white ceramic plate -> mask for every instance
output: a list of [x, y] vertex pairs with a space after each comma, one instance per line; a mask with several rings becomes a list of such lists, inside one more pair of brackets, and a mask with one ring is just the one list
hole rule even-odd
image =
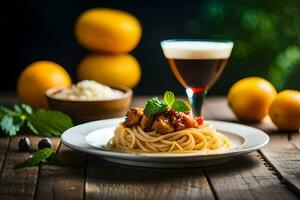
[[221, 132], [226, 136], [227, 136], [233, 145], [231, 149], [223, 152], [213, 153], [187, 153], [183, 154], [141, 153], [129, 153], [117, 152], [107, 149], [105, 145], [113, 135], [114, 128], [118, 125], [120, 121], [125, 120], [122, 118], [115, 118], [117, 119], [100, 120], [79, 125], [71, 128], [64, 132], [61, 138], [63, 143], [71, 148], [87, 153], [97, 155], [106, 160], [123, 164], [147, 167], [169, 167], [173, 168], [178, 167], [184, 167], [205, 166], [224, 163], [232, 159], [236, 156], [254, 151], [266, 145], [269, 141], [269, 136], [261, 130], [247, 126], [233, 123], [218, 121], [210, 121], [217, 130]]

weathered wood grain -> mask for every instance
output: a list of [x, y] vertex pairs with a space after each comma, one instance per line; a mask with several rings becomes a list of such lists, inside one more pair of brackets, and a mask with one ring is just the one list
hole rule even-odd
[[[109, 162], [93, 156], [89, 156], [87, 169], [85, 173], [85, 155], [69, 149], [62, 145], [58, 152], [60, 158], [66, 162], [66, 166], [55, 166], [42, 163], [40, 170], [36, 167], [14, 170], [14, 165], [26, 159], [31, 153], [19, 153], [17, 145], [19, 137], [12, 138], [9, 145], [9, 138], [0, 138], [0, 167], [3, 171], [0, 175], [0, 199], [109, 199], [209, 199], [252, 199], [299, 199], [296, 193], [290, 190], [299, 191], [300, 160], [299, 156], [300, 138], [299, 133], [291, 134], [289, 138], [287, 133], [279, 133], [267, 117], [263, 123], [256, 124], [250, 123], [243, 123], [261, 129], [269, 133], [271, 140], [270, 144], [262, 150], [260, 155], [256, 152], [236, 159], [226, 164], [204, 168], [204, 172], [201, 168], [173, 169], [152, 169], [133, 167], [115, 164]], [[204, 116], [208, 119], [231, 121], [239, 123], [227, 105], [226, 98], [207, 98], [203, 110]], [[132, 106], [143, 106], [148, 97], [133, 98]], [[1, 104], [10, 105], [16, 101], [14, 97], [0, 98]], [[32, 136], [31, 141], [35, 149], [40, 138]], [[2, 156], [6, 154], [5, 147], [9, 146], [6, 158]], [[83, 181], [87, 172], [86, 183]], [[56, 141], [55, 146], [60, 143]]]
[[1, 173], [4, 161], [5, 161], [6, 153], [7, 155], [9, 145], [10, 139], [9, 137], [0, 137], [0, 173]]
[[92, 200], [97, 199], [159, 199], [213, 199], [213, 194], [204, 175], [203, 174], [202, 169], [198, 168], [176, 169], [157, 169], [134, 167], [115, 164], [93, 156], [88, 156], [88, 163], [86, 185], [86, 199]]
[[[296, 195], [285, 185], [283, 185], [275, 174], [272, 168], [269, 167], [256, 151], [252, 154], [237, 158], [231, 162], [224, 165], [208, 167], [205, 170], [213, 188], [219, 199], [297, 199]], [[205, 115], [210, 119], [231, 121], [239, 123], [227, 104], [226, 98], [209, 98], [205, 103]], [[271, 122], [269, 118], [267, 118], [261, 123], [257, 123], [241, 122], [247, 125], [256, 127], [268, 132], [276, 130], [276, 128]], [[287, 134], [283, 135], [287, 138]], [[271, 139], [272, 141], [272, 134]]]
[[299, 131], [292, 132], [290, 136], [291, 141], [295, 146], [296, 148], [300, 150], [300, 128]]
[[259, 151], [268, 164], [272, 167], [279, 177], [285, 183], [291, 188], [300, 196], [300, 137], [299, 132], [287, 132], [279, 131], [274, 124], [273, 125], [269, 117], [266, 117], [263, 123], [251, 124], [255, 127], [263, 130], [268, 133], [270, 137], [270, 141], [268, 145]]
[[[293, 132], [293, 134], [291, 136], [291, 141], [299, 151], [300, 149], [300, 128], [298, 132]], [[300, 183], [299, 179], [289, 179], [286, 177], [285, 177], [287, 182], [293, 186], [295, 186], [296, 191], [300, 192]], [[297, 167], [300, 168], [300, 166]], [[298, 176], [299, 178], [299, 173]]]
[[300, 194], [300, 151], [295, 144], [290, 141], [286, 133], [278, 132], [274, 132], [271, 136], [270, 142], [265, 148], [261, 149], [262, 156], [263, 156], [279, 175], [280, 177], [288, 183], [288, 185]]
[[[2, 172], [0, 176], [0, 199], [6, 199], [8, 196], [12, 199], [33, 199], [38, 176], [39, 167], [35, 167], [18, 169], [14, 169], [14, 165], [18, 164], [28, 158], [32, 154], [28, 152], [25, 153], [18, 150], [18, 143], [20, 136], [15, 137], [11, 138], [11, 140], [5, 161], [3, 164]], [[40, 138], [35, 136], [30, 136], [33, 151], [37, 149], [37, 144]]]
[[216, 194], [219, 199], [259, 199], [263, 200], [272, 199], [284, 200], [299, 199], [287, 186], [280, 182], [278, 178], [272, 170], [268, 169], [269, 167], [263, 160], [257, 152], [254, 152], [249, 155], [239, 157], [234, 160], [227, 163], [223, 165], [215, 166], [205, 167], [205, 171]]
[[64, 145], [62, 143], [57, 153], [57, 154], [60, 159], [64, 164], [64, 166], [60, 166], [45, 164], [47, 163], [41, 165], [38, 184], [36, 190], [36, 198], [34, 198], [38, 200], [57, 199], [62, 199], [66, 200], [71, 199], [77, 200], [83, 199], [84, 193], [85, 167], [85, 162], [86, 158], [85, 154], [72, 150]]

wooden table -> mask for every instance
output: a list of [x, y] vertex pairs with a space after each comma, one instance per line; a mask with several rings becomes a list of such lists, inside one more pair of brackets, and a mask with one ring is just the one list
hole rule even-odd
[[[263, 149], [235, 159], [225, 164], [210, 167], [175, 169], [154, 169], [134, 167], [111, 163], [94, 156], [85, 154], [72, 150], [61, 144], [59, 138], [52, 138], [55, 150], [61, 159], [65, 162], [67, 166], [55, 166], [43, 163], [38, 167], [27, 168], [15, 170], [14, 165], [29, 157], [30, 153], [20, 153], [17, 146], [20, 136], [11, 138], [5, 137], [0, 137], [0, 167], [1, 171], [0, 184], [0, 199], [61, 199], [65, 200], [72, 199], [191, 199], [300, 199], [300, 134], [277, 131], [268, 119], [260, 124], [247, 124], [265, 130], [271, 137], [270, 143]], [[228, 107], [225, 98], [215, 97], [206, 99], [203, 112], [207, 119], [230, 121], [237, 121]], [[11, 104], [17, 101], [13, 96], [3, 96], [0, 100], [0, 104]], [[133, 105], [144, 106], [146, 97], [138, 97], [133, 100]], [[35, 149], [40, 138], [30, 134], [30, 138]]]

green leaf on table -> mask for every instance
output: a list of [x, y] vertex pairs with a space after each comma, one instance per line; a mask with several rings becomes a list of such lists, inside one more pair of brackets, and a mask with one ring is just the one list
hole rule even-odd
[[33, 114], [29, 116], [28, 117], [28, 121], [27, 125], [35, 134], [43, 136], [59, 136], [67, 129], [73, 126], [73, 124], [71, 118], [67, 115], [61, 112], [57, 111], [53, 111], [49, 110], [39, 109]]
[[20, 129], [23, 123], [23, 122], [20, 118], [7, 115], [4, 115], [1, 119], [0, 125], [1, 129], [5, 134], [9, 136], [13, 136], [17, 134], [17, 133]]
[[33, 156], [27, 160], [15, 166], [16, 169], [27, 167], [37, 166], [40, 162], [48, 158], [54, 153], [52, 149], [50, 148], [46, 148], [42, 149], [33, 154]]
[[171, 106], [175, 101], [175, 97], [174, 93], [170, 91], [166, 91], [164, 94], [164, 100], [165, 104], [168, 104], [166, 105]]
[[168, 105], [164, 103], [165, 102], [157, 97], [155, 97], [150, 99], [149, 99], [146, 104], [144, 111], [144, 114], [149, 115], [151, 115], [159, 113], [166, 112], [168, 108]]
[[179, 112], [183, 112], [188, 111], [190, 110], [189, 106], [185, 105], [187, 104], [182, 101], [178, 100], [176, 100], [172, 105], [171, 107], [176, 111]]

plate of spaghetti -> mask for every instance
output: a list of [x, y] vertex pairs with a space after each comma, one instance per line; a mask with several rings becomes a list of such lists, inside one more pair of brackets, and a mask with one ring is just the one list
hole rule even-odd
[[[166, 112], [155, 115], [143, 115], [143, 108], [133, 108], [128, 111], [127, 116], [124, 121], [119, 124], [114, 131], [114, 135], [107, 144], [108, 148], [114, 151], [133, 153], [196, 153], [194, 152], [205, 153], [211, 151], [223, 151], [232, 147], [232, 145], [227, 137], [223, 134], [219, 132], [213, 127], [212, 123], [207, 122], [199, 124], [196, 119], [192, 118], [188, 112], [183, 113], [170, 110]], [[93, 140], [97, 133], [88, 134], [86, 138], [87, 142], [94, 146]], [[198, 118], [198, 121], [203, 120]]]
[[[269, 139], [268, 135], [258, 129], [243, 125], [228, 122], [204, 120], [202, 116], [193, 117], [188, 107], [184, 103], [177, 100], [169, 101], [165, 97], [164, 101], [156, 97], [149, 100], [144, 108], [135, 107], [128, 110], [125, 118], [120, 118], [95, 121], [76, 126], [66, 131], [62, 136], [62, 142], [66, 145], [74, 149], [100, 156], [104, 159], [114, 162], [123, 164], [148, 167], [177, 167], [204, 166], [223, 163], [232, 159], [236, 156], [254, 151], [262, 147], [268, 143]], [[178, 105], [172, 106], [176, 101]]]

